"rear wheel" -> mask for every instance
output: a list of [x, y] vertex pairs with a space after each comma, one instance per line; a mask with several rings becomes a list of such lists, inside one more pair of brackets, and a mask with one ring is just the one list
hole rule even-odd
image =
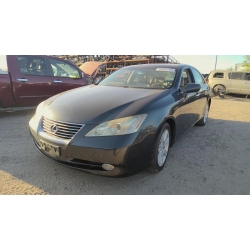
[[226, 89], [225, 86], [224, 86], [220, 84], [217, 85], [213, 87], [213, 92], [214, 96], [219, 96], [225, 93]]
[[209, 110], [209, 106], [208, 102], [207, 102], [204, 112], [203, 117], [194, 125], [199, 126], [203, 126], [207, 123]]
[[165, 123], [161, 128], [155, 140], [151, 154], [150, 164], [148, 168], [148, 171], [152, 173], [156, 173], [162, 170], [163, 169], [167, 159], [170, 145], [171, 139], [171, 129], [169, 124], [167, 123]]

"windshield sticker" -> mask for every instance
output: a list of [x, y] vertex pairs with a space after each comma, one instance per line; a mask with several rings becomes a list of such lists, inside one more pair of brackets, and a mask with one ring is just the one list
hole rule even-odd
[[156, 68], [156, 71], [162, 71], [175, 72], [175, 69], [167, 68]]
[[141, 75], [146, 74], [145, 72], [140, 71], [136, 72]]

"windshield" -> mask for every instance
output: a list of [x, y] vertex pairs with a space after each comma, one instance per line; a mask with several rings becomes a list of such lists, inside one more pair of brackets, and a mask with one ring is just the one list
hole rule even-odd
[[176, 73], [175, 69], [169, 68], [143, 68], [135, 67], [137, 68], [127, 68], [125, 67], [113, 73], [102, 81], [99, 85], [111, 86], [120, 87], [143, 88], [167, 89], [171, 88], [175, 77]]

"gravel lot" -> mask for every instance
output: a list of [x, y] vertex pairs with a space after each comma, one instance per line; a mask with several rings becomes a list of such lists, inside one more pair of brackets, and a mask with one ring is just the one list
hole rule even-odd
[[72, 194], [144, 194], [250, 194], [250, 98], [230, 96], [224, 98], [216, 97], [212, 99], [212, 104], [207, 125], [203, 127], [192, 127], [179, 139], [171, 149], [166, 166], [160, 173], [154, 174], [143, 172], [124, 178], [114, 178], [98, 176], [67, 168], [51, 161], [43, 156], [34, 147], [28, 129], [28, 122], [35, 111], [23, 111], [12, 113], [0, 113], [0, 194]]

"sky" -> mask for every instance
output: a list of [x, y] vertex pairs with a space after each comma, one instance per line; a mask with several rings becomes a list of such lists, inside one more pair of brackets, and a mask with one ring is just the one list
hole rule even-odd
[[1, 55], [0, 56], [0, 69], [3, 68], [1, 69], [7, 68], [6, 64], [6, 60], [5, 56]]
[[[215, 69], [216, 57], [216, 55], [170, 55], [172, 56], [178, 61], [181, 63], [185, 64], [189, 64], [193, 66], [199, 70], [202, 74], [207, 74], [211, 72], [211, 71]], [[217, 59], [216, 69], [226, 69], [232, 67], [235, 69], [235, 64], [240, 63], [241, 63], [245, 60], [244, 55], [219, 55], [218, 54]]]

